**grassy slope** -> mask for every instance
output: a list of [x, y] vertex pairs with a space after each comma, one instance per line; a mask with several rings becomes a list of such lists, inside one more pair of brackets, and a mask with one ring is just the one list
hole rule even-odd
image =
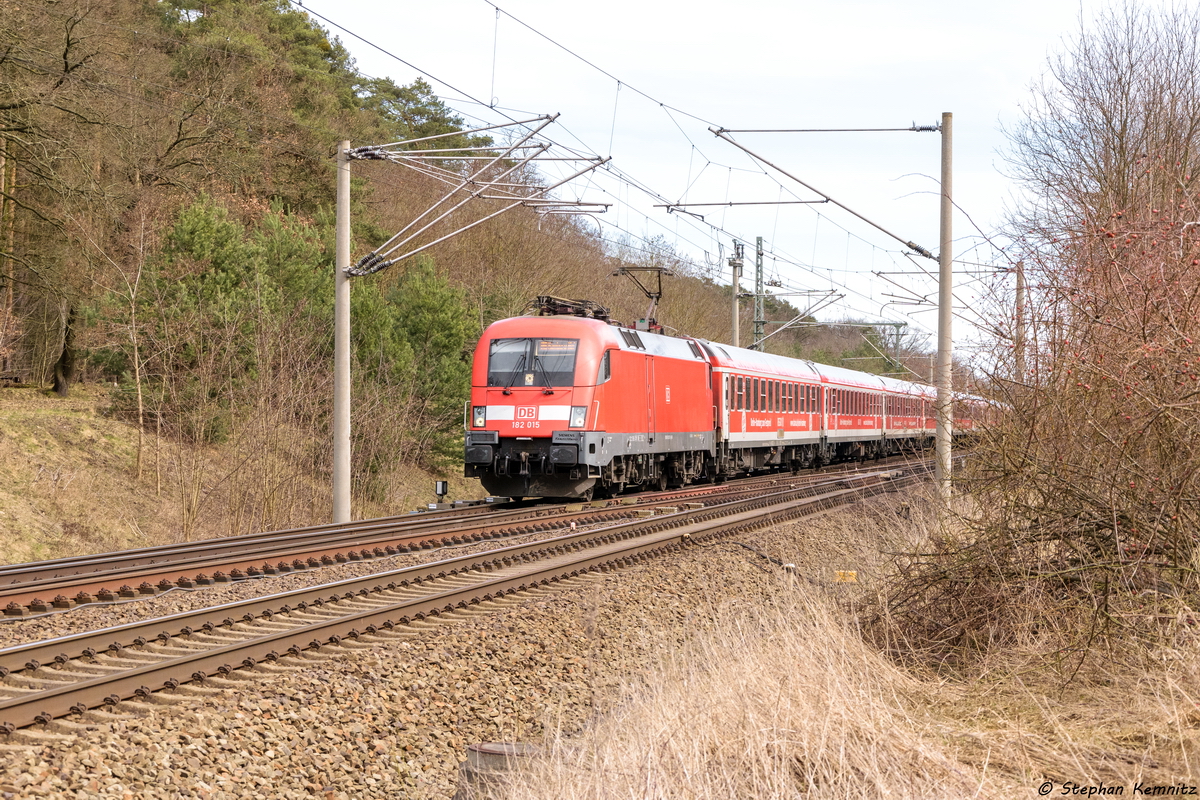
[[[1129, 797], [1137, 785], [1197, 784], [1200, 779], [1200, 637], [1187, 637], [1141, 661], [1111, 662], [1068, 685], [1060, 671], [1039, 666], [1036, 650], [998, 652], [979, 668], [955, 673], [908, 670], [885, 657], [862, 638], [859, 603], [870, 601], [891, 568], [886, 553], [910, 549], [937, 528], [931, 504], [875, 501], [867, 508], [839, 511], [793, 523], [792, 545], [773, 554], [796, 565], [799, 577], [781, 576], [777, 600], [765, 607], [742, 602], [692, 611], [721, 621], [674, 650], [664, 650], [658, 669], [629, 683], [580, 736], [567, 735], [546, 742], [547, 757], [533, 761], [508, 800], [556, 797], [566, 800], [604, 800], [633, 797], [689, 798], [1034, 797], [1047, 779], [1054, 797], [1071, 793], [1068, 785], [1119, 787]], [[857, 584], [831, 583], [833, 569], [857, 568]]]
[[[229, 478], [228, 465], [240, 463], [242, 456], [229, 446], [183, 451], [174, 443], [162, 441], [156, 462], [153, 430], [146, 437], [141, 481], [136, 479], [137, 427], [105, 415], [108, 403], [106, 387], [75, 387], [65, 399], [34, 389], [0, 389], [0, 562], [12, 563], [174, 542], [185, 539], [183, 496], [194, 489], [198, 494], [190, 532], [193, 539], [250, 532], [256, 521], [243, 508], [254, 496], [238, 491], [236, 480]], [[293, 492], [308, 499], [277, 511], [268, 526], [278, 528], [327, 522], [330, 490], [324, 478], [304, 474], [293, 465], [281, 464], [277, 470], [288, 473]], [[387, 476], [386, 501], [370, 503], [355, 500], [354, 515], [368, 517], [403, 512], [434, 500], [431, 489], [434, 476], [409, 468]], [[478, 485], [450, 475], [452, 499], [479, 496]], [[186, 463], [194, 482], [180, 480], [179, 463]]]

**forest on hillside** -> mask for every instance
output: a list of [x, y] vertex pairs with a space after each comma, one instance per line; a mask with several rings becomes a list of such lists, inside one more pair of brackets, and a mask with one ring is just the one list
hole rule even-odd
[[[379, 143], [464, 131], [463, 121], [418, 78], [408, 85], [362, 75], [340, 42], [284, 0], [237, 0], [20, 4], [4, 0], [0, 31], [0, 372], [65, 393], [79, 380], [113, 385], [113, 412], [137, 425], [142, 436], [187, 447], [232, 444], [244, 479], [259, 471], [263, 485], [278, 484], [273, 457], [318, 477], [326, 473], [332, 348], [334, 158], [336, 142]], [[394, 465], [446, 466], [456, 460], [471, 349], [481, 329], [493, 320], [527, 312], [535, 294], [588, 298], [612, 308], [615, 318], [631, 322], [644, 314], [647, 300], [628, 279], [612, 275], [620, 265], [659, 266], [672, 270], [657, 316], [671, 331], [724, 341], [729, 337], [729, 291], [709, 268], [682, 256], [664, 239], [608, 241], [579, 219], [516, 209], [377, 276], [354, 281], [353, 295], [354, 491], [364, 497], [381, 497]], [[442, 196], [442, 184], [388, 163], [355, 163], [352, 204], [354, 254], [368, 252]], [[897, 343], [875, 328], [817, 325], [810, 324], [772, 338], [770, 349], [867, 370], [894, 371]], [[767, 318], [788, 320], [800, 313], [783, 300], [770, 298]], [[480, 218], [494, 210], [488, 200], [464, 207], [455, 224]], [[448, 143], [490, 146], [490, 138], [461, 134]], [[928, 358], [902, 341], [920, 371]], [[749, 331], [753, 304], [744, 302], [742, 328]], [[427, 242], [447, 232], [436, 226], [425, 234]]]

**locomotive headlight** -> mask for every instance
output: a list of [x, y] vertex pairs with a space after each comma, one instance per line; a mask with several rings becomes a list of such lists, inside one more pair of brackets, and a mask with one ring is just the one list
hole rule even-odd
[[581, 428], [585, 426], [587, 406], [576, 406], [571, 408], [569, 427], [574, 428]]
[[473, 409], [473, 427], [481, 428], [485, 426], [486, 422], [486, 406], [475, 406]]

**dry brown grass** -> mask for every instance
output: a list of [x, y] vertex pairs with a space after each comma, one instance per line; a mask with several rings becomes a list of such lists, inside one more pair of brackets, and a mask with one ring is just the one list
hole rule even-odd
[[[862, 567], [860, 591], [852, 596], [845, 587], [781, 575], [777, 600], [764, 608], [742, 604], [709, 610], [719, 623], [663, 657], [657, 670], [600, 705], [601, 713], [581, 735], [563, 735], [545, 742], [545, 755], [528, 766], [509, 793], [510, 798], [660, 798], [1027, 797], [1049, 779], [1057, 796], [1067, 781], [1083, 786], [1121, 785], [1129, 796], [1135, 784], [1197, 783], [1200, 766], [1200, 646], [1192, 639], [1099, 669], [1102, 659], [1093, 659], [1088, 673], [1067, 675], [1035, 642], [995, 651], [955, 674], [889, 658], [864, 635], [861, 618], [873, 609], [873, 596], [889, 589], [883, 562], [869, 563], [868, 554], [917, 540], [939, 530], [928, 505], [918, 502], [899, 510], [878, 506], [873, 514], [837, 513], [804, 524], [795, 561], [810, 575], [821, 575], [818, 566]], [[813, 541], [835, 542], [823, 559]]]
[[578, 741], [560, 740], [551, 744], [549, 758], [537, 764], [510, 796], [517, 798], [699, 797], [704, 798], [785, 797], [807, 792], [827, 796], [969, 796], [978, 789], [976, 775], [959, 765], [921, 718], [923, 686], [870, 650], [821, 597], [796, 587], [786, 587], [779, 606], [756, 613], [728, 612], [718, 632], [695, 641], [668, 659], [644, 687], [636, 687]]

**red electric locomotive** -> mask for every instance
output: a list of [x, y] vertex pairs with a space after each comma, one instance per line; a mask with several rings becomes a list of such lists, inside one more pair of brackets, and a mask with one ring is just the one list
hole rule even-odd
[[[465, 475], [480, 478], [487, 492], [502, 496], [589, 497], [620, 492], [631, 486], [662, 489], [703, 478], [718, 479], [755, 470], [809, 467], [839, 459], [874, 457], [928, 444], [933, 434], [935, 390], [927, 386], [699, 340], [624, 328], [598, 319], [561, 315], [505, 319], [488, 326], [476, 349], [465, 439]], [[971, 428], [974, 403], [963, 401], [955, 431]]]

